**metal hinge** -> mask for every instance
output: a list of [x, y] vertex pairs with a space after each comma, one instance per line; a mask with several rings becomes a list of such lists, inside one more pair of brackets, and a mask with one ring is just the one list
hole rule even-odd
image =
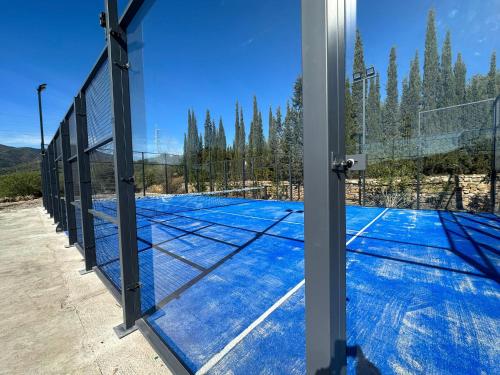
[[366, 170], [367, 161], [366, 158], [366, 154], [347, 155], [344, 157], [340, 157], [333, 154], [335, 153], [331, 153], [331, 170], [338, 172], [347, 172], [348, 170], [352, 170], [357, 171]]

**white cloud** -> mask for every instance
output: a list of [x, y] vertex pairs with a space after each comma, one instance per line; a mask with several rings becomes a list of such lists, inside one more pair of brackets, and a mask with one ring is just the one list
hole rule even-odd
[[458, 9], [454, 8], [456, 9], [452, 9], [448, 14], [448, 17], [451, 18], [455, 18], [455, 17], [458, 13]]
[[17, 147], [33, 147], [40, 148], [40, 135], [32, 133], [32, 134], [28, 133], [22, 134], [14, 132], [6, 131], [0, 131], [0, 144]]
[[482, 54], [478, 51], [475, 51], [474, 54], [474, 56], [479, 56]]

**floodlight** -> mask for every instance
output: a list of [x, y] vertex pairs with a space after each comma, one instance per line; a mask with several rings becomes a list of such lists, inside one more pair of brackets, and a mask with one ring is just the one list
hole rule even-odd
[[354, 82], [358, 81], [362, 79], [362, 73], [360, 72], [357, 72], [353, 73], [353, 80]]
[[372, 66], [366, 69], [366, 77], [371, 77], [375, 76], [375, 68]]
[[40, 92], [44, 90], [47, 86], [47, 84], [45, 83], [43, 83], [39, 85], [37, 89], [38, 92]]

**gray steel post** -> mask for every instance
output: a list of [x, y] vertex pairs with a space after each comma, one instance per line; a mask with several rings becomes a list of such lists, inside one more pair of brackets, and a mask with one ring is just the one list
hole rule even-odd
[[54, 216], [53, 188], [52, 185], [53, 184], [52, 165], [51, 159], [53, 159], [52, 142], [48, 145], [46, 155], [46, 172], [48, 179], [47, 184], [48, 188], [47, 191], [48, 199], [49, 213], [51, 218], [55, 217]]
[[292, 166], [291, 157], [289, 157], [288, 165], [289, 181], [289, 200], [291, 201], [293, 200], [292, 193], [293, 195], [292, 178]]
[[76, 118], [77, 140], [77, 159], [79, 175], [80, 203], [81, 215], [82, 233], [83, 241], [82, 248], [85, 260], [85, 271], [91, 271], [96, 264], [96, 254], [94, 224], [94, 218], [90, 211], [92, 207], [91, 173], [90, 168], [90, 159], [89, 154], [84, 151], [88, 146], [87, 118], [86, 111], [86, 98], [83, 91], [74, 99], [74, 105]]
[[186, 155], [184, 155], [184, 160], [183, 164], [184, 170], [184, 181], [185, 193], [187, 194], [188, 192], [189, 176], [186, 159]]
[[302, 47], [304, 122], [305, 228], [306, 369], [308, 374], [346, 374], [346, 269], [345, 246], [346, 231], [345, 226], [345, 172], [331, 170], [331, 160], [345, 160], [345, 102], [345, 0], [302, 0]]
[[167, 155], [165, 152], [164, 157], [165, 163], [164, 167], [165, 179], [165, 194], [168, 194], [169, 190], [168, 173], [168, 162]]
[[228, 186], [227, 169], [227, 160], [224, 160], [223, 163], [223, 168], [224, 186], [224, 190], [228, 190]]
[[422, 153], [421, 126], [421, 112], [419, 112], [418, 115], [418, 126], [417, 130], [418, 142], [417, 168], [417, 177], [416, 196], [417, 210], [421, 209], [420, 208], [420, 196], [421, 182], [420, 177], [422, 166]]
[[145, 163], [144, 152], [141, 152], [142, 168], [142, 178], [143, 196], [146, 196], [146, 186], [145, 169]]
[[74, 200], [74, 192], [72, 168], [68, 160], [70, 157], [71, 151], [69, 129], [69, 124], [68, 120], [64, 120], [61, 124], [62, 159], [63, 163], [64, 181], [65, 208], [66, 210], [66, 219], [68, 234], [69, 245], [73, 245], [77, 240], [75, 209], [72, 203]]
[[129, 66], [127, 52], [126, 32], [119, 26], [117, 0], [105, 0], [107, 49], [110, 74], [112, 124], [114, 144], [114, 159], [119, 245], [123, 318], [124, 323], [116, 329], [118, 335], [122, 336], [128, 333], [135, 326], [135, 322], [141, 315], [139, 273], [136, 226], [136, 216], [132, 135], [128, 70]]
[[491, 210], [494, 214], [497, 210], [496, 204], [497, 204], [496, 196], [497, 192], [497, 170], [500, 166], [497, 160], [497, 131], [500, 124], [499, 111], [500, 113], [500, 95], [496, 97], [493, 106], [493, 138], [492, 143], [491, 182]]

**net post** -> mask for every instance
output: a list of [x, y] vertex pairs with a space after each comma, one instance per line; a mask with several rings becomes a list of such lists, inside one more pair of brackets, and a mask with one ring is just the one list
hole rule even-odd
[[76, 133], [77, 143], [77, 159], [79, 175], [80, 198], [81, 220], [82, 220], [83, 248], [85, 263], [85, 271], [91, 271], [96, 264], [96, 254], [94, 225], [94, 216], [88, 211], [92, 209], [91, 175], [90, 168], [90, 159], [89, 154], [84, 151], [88, 146], [87, 118], [86, 111], [86, 99], [84, 91], [80, 93], [74, 101], [77, 135]]
[[136, 224], [135, 187], [133, 182], [134, 168], [133, 158], [129, 84], [126, 33], [119, 25], [117, 0], [105, 0], [107, 52], [110, 75], [112, 125], [114, 145], [114, 160], [119, 246], [121, 281], [121, 302], [123, 313], [123, 324], [115, 329], [119, 336], [130, 332], [135, 325], [135, 321], [141, 316], [141, 306]]
[[77, 242], [75, 208], [72, 203], [74, 199], [74, 191], [72, 169], [69, 161], [68, 161], [71, 152], [70, 149], [69, 123], [66, 118], [61, 124], [62, 161], [63, 162], [64, 184], [65, 205], [66, 213], [66, 219], [68, 234], [68, 241], [70, 246]]

